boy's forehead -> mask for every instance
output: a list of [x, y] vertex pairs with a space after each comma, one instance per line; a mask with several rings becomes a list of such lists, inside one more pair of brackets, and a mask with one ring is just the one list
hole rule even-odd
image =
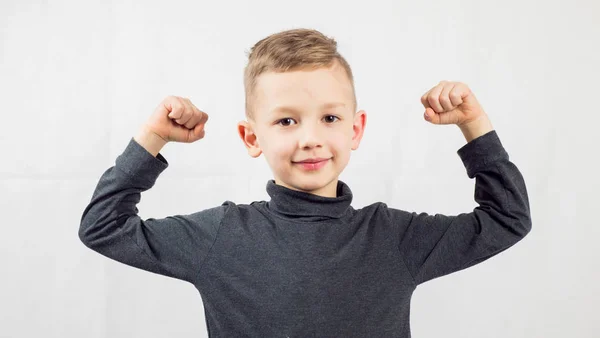
[[283, 92], [292, 89], [296, 90], [302, 87], [313, 88], [311, 87], [329, 86], [334, 84], [338, 87], [346, 87], [350, 86], [350, 81], [342, 67], [331, 67], [329, 68], [321, 67], [316, 69], [303, 69], [281, 72], [268, 71], [258, 76], [257, 81], [257, 86], [260, 86], [263, 90], [273, 92]]
[[[297, 113], [302, 113], [300, 109], [295, 106], [291, 105], [285, 105], [281, 104], [275, 106], [267, 112], [272, 115], [280, 113], [290, 113], [288, 112]], [[346, 108], [347, 104], [343, 102], [325, 102], [319, 106], [319, 110], [323, 110], [339, 108]]]
[[340, 74], [333, 70], [321, 68], [313, 71], [271, 72], [262, 74], [258, 77], [255, 88], [256, 98], [256, 103], [260, 106], [260, 110], [270, 115], [280, 112], [293, 112], [304, 106], [317, 105], [321, 109], [342, 109], [351, 106], [353, 95], [351, 83], [344, 73]]

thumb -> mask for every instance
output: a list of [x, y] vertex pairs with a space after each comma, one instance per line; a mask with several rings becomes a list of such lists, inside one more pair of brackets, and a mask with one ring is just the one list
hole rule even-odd
[[205, 134], [205, 130], [204, 125], [205, 124], [199, 123], [194, 127], [194, 129], [188, 131], [188, 136], [189, 142], [194, 142], [204, 138]]
[[431, 108], [427, 107], [424, 114], [424, 119], [428, 121], [433, 124], [439, 124], [440, 122], [440, 118], [439, 114], [436, 114], [434, 110]]

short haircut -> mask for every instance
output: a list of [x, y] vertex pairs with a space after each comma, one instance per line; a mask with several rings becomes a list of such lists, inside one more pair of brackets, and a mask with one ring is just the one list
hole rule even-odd
[[257, 42], [248, 53], [248, 63], [244, 71], [245, 104], [246, 118], [254, 119], [254, 93], [258, 76], [267, 72], [282, 72], [300, 70], [312, 70], [324, 67], [331, 67], [336, 61], [344, 69], [350, 81], [352, 87], [354, 110], [356, 106], [356, 99], [353, 76], [351, 68], [346, 60], [337, 50], [337, 42], [332, 38], [326, 36], [320, 32], [313, 29], [298, 28], [283, 31], [270, 35]]

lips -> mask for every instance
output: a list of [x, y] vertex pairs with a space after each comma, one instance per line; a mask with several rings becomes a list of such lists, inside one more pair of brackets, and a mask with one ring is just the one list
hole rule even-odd
[[312, 159], [307, 159], [302, 161], [294, 162], [297, 163], [316, 163], [321, 162], [329, 159], [327, 158], [310, 158]]
[[[325, 159], [315, 162], [295, 162], [294, 164], [300, 167], [301, 169], [309, 171], [315, 171], [320, 169], [324, 167], [329, 163], [329, 159]], [[308, 160], [304, 160], [307, 161], [312, 161], [317, 159], [310, 159]]]

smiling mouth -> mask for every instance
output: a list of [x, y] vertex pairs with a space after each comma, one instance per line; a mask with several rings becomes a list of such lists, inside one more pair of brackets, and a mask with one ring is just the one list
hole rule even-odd
[[318, 162], [292, 162], [296, 165], [300, 166], [302, 169], [307, 170], [317, 170], [325, 166], [330, 159], [326, 159]]
[[297, 163], [302, 164], [300, 163], [309, 164], [313, 164], [318, 163], [329, 160], [327, 159], [321, 159], [323, 160], [311, 161], [307, 161], [295, 162], [293, 163]]
[[308, 159], [304, 161], [296, 161], [298, 162], [291, 161], [294, 163], [317, 163], [329, 160], [330, 158], [317, 158], [313, 159]]

